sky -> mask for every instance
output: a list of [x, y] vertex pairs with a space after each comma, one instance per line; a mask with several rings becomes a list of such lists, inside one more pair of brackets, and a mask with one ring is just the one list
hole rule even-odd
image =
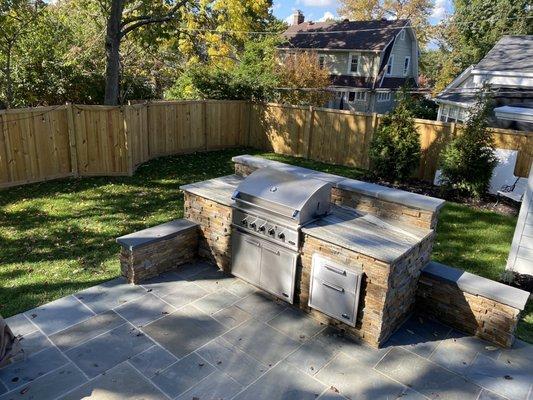
[[[337, 11], [339, 7], [339, 0], [274, 0], [273, 5], [274, 14], [279, 18], [289, 22], [291, 14], [297, 9], [301, 10], [305, 16], [306, 20], [318, 21], [333, 18], [339, 17]], [[451, 12], [452, 8], [452, 4], [451, 0], [434, 0], [434, 7], [430, 22], [434, 24], [438, 23], [446, 14]]]

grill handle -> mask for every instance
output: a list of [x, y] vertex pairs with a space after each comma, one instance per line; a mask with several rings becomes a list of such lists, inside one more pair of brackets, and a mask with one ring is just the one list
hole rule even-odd
[[339, 292], [344, 293], [344, 288], [325, 282], [322, 282], [323, 285], [329, 288]]
[[280, 254], [279, 250], [274, 249], [267, 247], [269, 246], [263, 245], [262, 249], [267, 250], [272, 253], [279, 256]]
[[245, 240], [246, 242], [253, 245], [257, 247], [260, 247], [260, 243], [256, 242], [246, 239]]
[[330, 271], [338, 274], [341, 275], [345, 276], [346, 275], [346, 271], [345, 270], [341, 270], [332, 266], [325, 264], [324, 267], [325, 268]]

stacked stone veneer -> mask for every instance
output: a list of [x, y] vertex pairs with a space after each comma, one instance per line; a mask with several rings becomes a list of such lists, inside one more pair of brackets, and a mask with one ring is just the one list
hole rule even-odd
[[524, 309], [530, 293], [444, 265], [432, 262], [424, 269], [419, 282], [417, 304], [419, 311], [429, 316], [440, 320], [464, 332], [475, 335], [484, 339], [505, 347], [511, 346], [514, 340], [514, 335], [521, 311]]
[[146, 279], [154, 277], [162, 273], [173, 269], [181, 265], [192, 261], [197, 257], [198, 241], [198, 225], [181, 219], [174, 221], [118, 238], [117, 242], [122, 245], [120, 256], [121, 274], [131, 283], [136, 284]]
[[331, 194], [331, 201], [335, 204], [352, 208], [365, 213], [369, 213], [388, 220], [392, 220], [402, 222], [417, 227], [431, 229], [435, 229], [438, 221], [438, 212], [425, 210], [379, 199], [349, 190], [337, 188], [333, 188]]
[[[406, 318], [413, 309], [418, 278], [421, 270], [428, 262], [433, 240], [432, 234], [410, 251], [406, 256], [391, 264], [382, 261], [324, 241], [304, 233], [299, 268], [297, 276], [296, 297], [298, 306], [324, 322], [338, 327], [376, 347], [384, 343]], [[312, 260], [313, 253], [318, 253], [330, 259], [343, 265], [348, 269], [363, 270], [364, 276], [361, 288], [359, 308], [355, 327], [349, 326], [337, 320], [330, 318], [308, 306], [311, 276]]]
[[231, 207], [197, 195], [188, 192], [184, 192], [184, 214], [185, 218], [198, 224], [200, 229], [199, 248], [198, 252], [200, 257], [208, 260], [214, 263], [221, 269], [228, 273], [231, 271], [231, 231], [232, 211]]

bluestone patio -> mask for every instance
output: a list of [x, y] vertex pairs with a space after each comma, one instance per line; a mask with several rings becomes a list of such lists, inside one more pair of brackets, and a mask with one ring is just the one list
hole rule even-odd
[[181, 399], [349, 399], [508, 399], [527, 400], [532, 398], [533, 366], [533, 346], [517, 340], [512, 349], [502, 349], [422, 317], [414, 316], [397, 331], [384, 348], [377, 350], [348, 338], [284, 303], [273, 300], [237, 278], [224, 275], [207, 263], [194, 263], [136, 286], [127, 284], [121, 277], [10, 318], [7, 323], [21, 339], [24, 357], [0, 370], [0, 400], [23, 399]]

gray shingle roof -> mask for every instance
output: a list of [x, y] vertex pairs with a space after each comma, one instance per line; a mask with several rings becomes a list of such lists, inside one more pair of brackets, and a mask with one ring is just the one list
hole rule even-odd
[[476, 69], [494, 71], [508, 71], [533, 72], [533, 35], [524, 35], [522, 36], [503, 36], [478, 64], [476, 65]]
[[346, 21], [312, 22], [305, 22], [301, 24], [291, 26], [284, 32], [283, 36], [288, 40], [288, 44], [281, 45], [284, 47], [304, 49], [325, 49], [348, 50], [380, 50], [384, 49], [394, 36], [400, 32], [401, 28], [409, 24], [409, 20], [394, 20]]

